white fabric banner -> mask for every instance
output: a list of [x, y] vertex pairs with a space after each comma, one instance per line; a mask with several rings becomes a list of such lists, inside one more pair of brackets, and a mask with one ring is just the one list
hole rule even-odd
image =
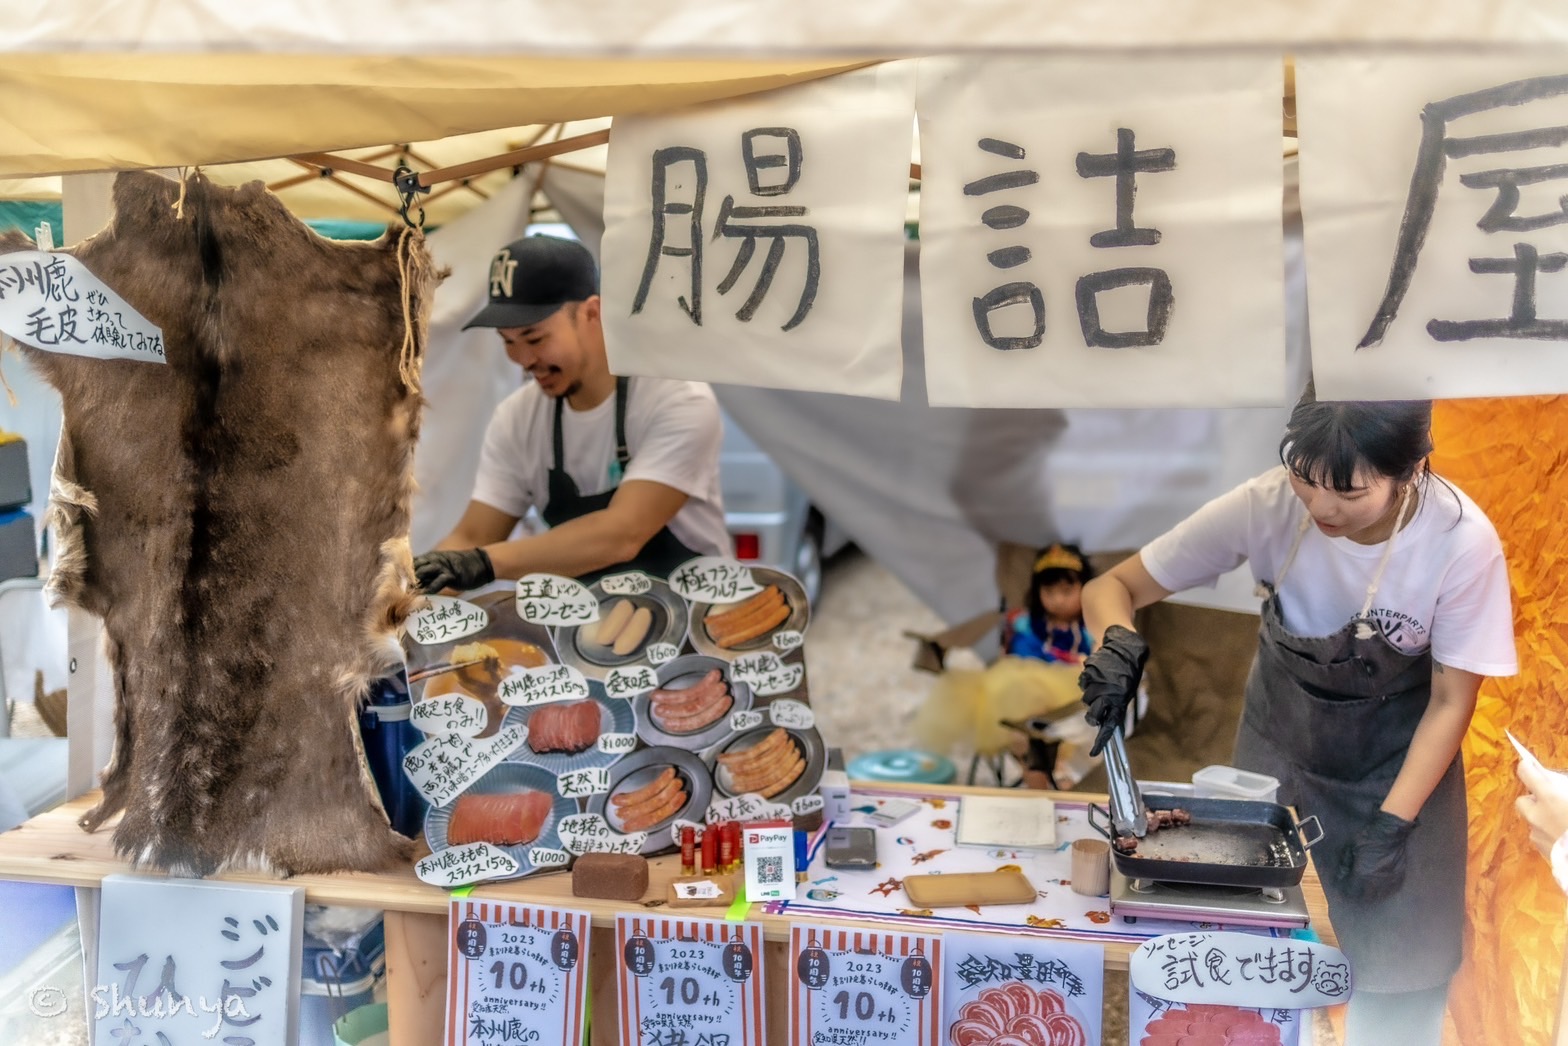
[[914, 112], [914, 63], [893, 63], [733, 102], [704, 106], [669, 115], [618, 119], [612, 129], [605, 192], [602, 291], [608, 358], [616, 374], [661, 376], [787, 389], [824, 390], [889, 399], [899, 397], [903, 235]]
[[1304, 58], [1296, 67], [1303, 176], [1302, 188], [1317, 392], [1326, 399], [1450, 398], [1568, 392], [1568, 139], [1568, 56], [1494, 59], [1389, 56]]
[[1568, 14], [1560, 0], [1385, 0], [1379, 4], [1357, 0], [1250, 0], [1131, 0], [1098, 5], [1077, 0], [964, 0], [862, 0], [800, 0], [768, 6], [737, 0], [516, 0], [500, 18], [493, 0], [445, 0], [437, 4], [407, 0], [278, 0], [243, 4], [228, 0], [9, 0], [0, 7], [0, 50], [193, 52], [198, 51], [394, 54], [682, 54], [810, 52], [894, 54], [928, 53], [935, 49], [1112, 48], [1201, 46], [1296, 47], [1305, 44], [1364, 43], [1539, 46], [1568, 40]]
[[1281, 66], [1273, 56], [1195, 59], [933, 59], [920, 62], [922, 274], [929, 402], [936, 406], [1225, 406], [1275, 404], [1285, 397], [1280, 140]]

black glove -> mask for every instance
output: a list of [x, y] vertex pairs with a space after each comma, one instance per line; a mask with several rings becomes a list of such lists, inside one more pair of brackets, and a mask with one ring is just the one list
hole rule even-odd
[[1338, 870], [1340, 886], [1349, 896], [1364, 901], [1376, 901], [1389, 897], [1401, 886], [1406, 876], [1407, 843], [1417, 824], [1380, 809], [1358, 832], [1343, 852]]
[[448, 588], [466, 591], [495, 581], [494, 567], [487, 553], [481, 548], [434, 551], [414, 557], [414, 569], [420, 592], [435, 593]]
[[1100, 728], [1090, 752], [1091, 756], [1099, 754], [1115, 730], [1124, 724], [1126, 711], [1135, 696], [1149, 652], [1148, 644], [1133, 630], [1114, 624], [1108, 628], [1099, 646], [1086, 660], [1079, 678], [1082, 699], [1089, 707], [1085, 715], [1086, 719]]

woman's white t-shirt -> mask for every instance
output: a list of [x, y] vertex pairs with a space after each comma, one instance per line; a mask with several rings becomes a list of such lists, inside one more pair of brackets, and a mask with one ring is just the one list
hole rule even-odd
[[[1501, 545], [1492, 524], [1470, 498], [1435, 476], [1421, 485], [1423, 494], [1416, 516], [1395, 536], [1393, 552], [1373, 598], [1370, 615], [1393, 645], [1408, 653], [1429, 648], [1437, 663], [1482, 675], [1501, 676], [1517, 673], [1509, 583]], [[1256, 580], [1274, 583], [1308, 509], [1291, 490], [1288, 471], [1281, 465], [1210, 501], [1185, 521], [1141, 549], [1142, 562], [1156, 582], [1172, 592], [1213, 585], [1219, 577], [1247, 561]], [[1310, 525], [1279, 592], [1284, 627], [1301, 636], [1325, 636], [1340, 630], [1358, 614], [1386, 545], [1362, 545], [1343, 537], [1330, 537]]]
[[[637, 376], [628, 381], [626, 431], [630, 460], [621, 479], [653, 481], [686, 493], [687, 499], [668, 525], [673, 535], [699, 555], [729, 556], [732, 548], [723, 513], [719, 471], [722, 420], [712, 389], [704, 383]], [[530, 382], [500, 402], [487, 428], [472, 499], [522, 519], [531, 507], [543, 513], [548, 505], [548, 473], [553, 464], [553, 425], [555, 401]], [[563, 412], [563, 463], [582, 495], [600, 494], [617, 486], [611, 467], [615, 459], [615, 398], [613, 394], [589, 410], [576, 412], [567, 405]]]

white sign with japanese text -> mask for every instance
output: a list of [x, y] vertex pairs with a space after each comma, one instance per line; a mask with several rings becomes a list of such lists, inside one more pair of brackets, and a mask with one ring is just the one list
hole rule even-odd
[[864, 1046], [937, 1046], [944, 1041], [941, 1034], [942, 1009], [940, 975], [944, 943], [935, 935], [848, 930], [798, 922], [791, 925], [790, 948], [791, 1005], [790, 1046], [814, 1046], [826, 1042], [850, 1042]]
[[450, 945], [448, 963], [445, 1046], [515, 1046], [518, 1042], [544, 1046], [575, 1046], [584, 1041], [590, 917], [587, 912], [558, 908], [542, 908], [469, 899], [453, 899], [449, 912]]
[[1302, 56], [1295, 67], [1312, 359], [1319, 399], [1428, 399], [1568, 392], [1568, 143], [1560, 129], [1568, 123], [1568, 59], [1558, 56], [1486, 58], [1380, 56]]
[[289, 1046], [295, 1041], [300, 985], [304, 888], [271, 885], [245, 885], [197, 880], [110, 875], [103, 878], [95, 985], [89, 992], [88, 1005], [97, 1043], [126, 1042], [127, 1029], [138, 1029], [136, 1041], [174, 1044], [247, 1041], [255, 1046]]
[[922, 302], [928, 400], [935, 407], [1139, 407], [1268, 405], [1283, 402], [1285, 374], [1280, 104], [1283, 76], [1277, 54], [1175, 58], [986, 57], [927, 59], [918, 63], [922, 172], [920, 215]]
[[618, 116], [612, 129], [605, 183], [602, 292], [606, 343], [613, 372], [898, 399], [902, 380], [901, 329], [906, 208], [914, 110], [913, 63], [894, 62], [769, 92], [652, 116]]
[[0, 254], [0, 332], [39, 350], [102, 359], [120, 358], [166, 364], [162, 332], [95, 275], [81, 261], [68, 254], [39, 251], [22, 251]]
[[442, 734], [427, 737], [404, 756], [402, 768], [410, 781], [432, 807], [444, 806], [523, 743], [527, 737], [527, 726], [519, 725], [505, 728], [491, 737], [482, 740], [455, 734]]
[[726, 1046], [763, 1046], [766, 1021], [761, 924], [621, 914], [616, 920], [620, 1018], [620, 1046], [666, 1046], [673, 1043], [722, 1043]]
[[1350, 962], [1340, 950], [1320, 943], [1235, 932], [1218, 931], [1169, 934], [1142, 942], [1130, 959], [1130, 983], [1147, 993], [1174, 1001], [1288, 1009], [1305, 1009], [1337, 1005], [1349, 1000], [1352, 984]]
[[944, 934], [942, 985], [944, 1043], [979, 1043], [999, 1039], [1051, 1046], [1057, 1043], [1099, 1043], [1101, 1039], [1104, 963], [1104, 946], [1015, 936], [950, 932]]
[[547, 625], [580, 626], [599, 619], [598, 599], [584, 585], [574, 579], [547, 573], [526, 575], [517, 582], [515, 596], [517, 613], [525, 622]]
[[412, 638], [422, 645], [435, 645], [458, 640], [475, 634], [490, 626], [490, 617], [485, 609], [460, 598], [437, 595], [426, 596], [427, 605], [410, 615], [407, 627]]

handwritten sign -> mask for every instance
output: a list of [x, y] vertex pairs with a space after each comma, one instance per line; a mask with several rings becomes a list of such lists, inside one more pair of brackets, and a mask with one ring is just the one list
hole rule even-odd
[[683, 598], [695, 603], [724, 604], [738, 602], [762, 591], [749, 568], [737, 561], [719, 557], [699, 557], [678, 566], [669, 579], [672, 589]]
[[457, 640], [471, 636], [485, 629], [490, 623], [489, 614], [485, 609], [455, 597], [433, 595], [427, 597], [429, 605], [410, 616], [408, 627], [409, 633], [415, 641], [423, 645], [434, 645]]
[[293, 1041], [299, 998], [304, 889], [293, 887], [112, 875], [103, 878], [95, 986], [89, 991], [89, 1007], [98, 1043], [122, 1042], [125, 1027], [140, 1028], [141, 1042], [183, 1044], [242, 1039], [257, 1046], [286, 1046]]
[[546, 625], [579, 626], [599, 619], [598, 601], [586, 587], [576, 580], [551, 574], [530, 574], [518, 580], [515, 593], [517, 613], [524, 621]]
[[638, 739], [635, 734], [613, 733], [608, 733], [600, 735], [596, 746], [599, 751], [610, 754], [623, 754], [631, 751], [637, 747]]
[[492, 844], [482, 841], [439, 850], [418, 861], [415, 866], [416, 876], [422, 881], [439, 887], [446, 888], [493, 879], [509, 878], [518, 872], [519, 864], [514, 858]]
[[531, 867], [541, 870], [558, 869], [567, 867], [571, 862], [572, 857], [568, 851], [561, 849], [541, 847], [529, 848], [528, 857]]
[[729, 720], [730, 729], [737, 732], [749, 730], [762, 725], [766, 721], [766, 716], [762, 711], [754, 710], [746, 710], [732, 713]]
[[1027, 1043], [1101, 1043], [1102, 1033], [1104, 947], [1099, 945], [1024, 939], [1013, 936], [948, 932], [943, 937], [942, 992], [944, 1043], [1005, 1041]]
[[640, 853], [647, 841], [647, 832], [641, 832], [624, 835], [613, 830], [606, 819], [599, 813], [585, 813], [563, 817], [557, 829], [563, 845], [569, 852], [579, 855], [592, 852], [627, 853]]
[[654, 587], [650, 576], [640, 572], [629, 572], [603, 577], [600, 582], [601, 589], [608, 595], [637, 595], [649, 592]]
[[404, 773], [432, 806], [444, 806], [492, 767], [498, 763], [523, 743], [527, 735], [526, 728], [520, 725], [504, 729], [488, 739], [479, 740], [452, 734], [429, 737], [407, 753], [403, 761]]
[[814, 726], [815, 722], [814, 714], [810, 707], [801, 702], [787, 699], [772, 702], [767, 708], [767, 712], [773, 725], [786, 728], [799, 729], [808, 729]]
[[1292, 1010], [1176, 1002], [1149, 995], [1132, 988], [1129, 992], [1129, 1041], [1179, 1042], [1184, 1038], [1199, 1042], [1243, 1042], [1260, 1046], [1301, 1046], [1303, 1035], [1300, 1011]]
[[586, 679], [577, 667], [564, 664], [552, 664], [515, 671], [497, 687], [497, 696], [504, 704], [514, 706], [530, 706], [555, 702], [588, 698], [590, 694]]
[[416, 728], [429, 735], [450, 734], [472, 737], [483, 731], [488, 721], [488, 711], [481, 701], [458, 692], [424, 700], [413, 705], [409, 718]]
[[72, 255], [42, 251], [20, 251], [0, 255], [0, 331], [39, 350], [102, 359], [122, 358], [155, 363], [166, 363], [162, 332]]
[[804, 636], [802, 632], [795, 630], [786, 630], [774, 633], [772, 637], [772, 643], [777, 650], [782, 653], [787, 653], [802, 646], [804, 641]]
[[1131, 983], [1145, 993], [1176, 1002], [1290, 1009], [1302, 1009], [1336, 1005], [1348, 999], [1352, 985], [1350, 963], [1341, 951], [1323, 944], [1292, 939], [1284, 940], [1237, 932], [1194, 932], [1161, 936], [1141, 943], [1129, 962]]
[[580, 798], [608, 792], [610, 784], [608, 768], [589, 768], [572, 771], [558, 775], [557, 782], [557, 793], [567, 798]]
[[790, 805], [792, 813], [797, 816], [805, 816], [822, 811], [825, 807], [825, 801], [819, 793], [813, 792], [795, 798]]
[[678, 818], [671, 825], [668, 830], [671, 845], [680, 846], [682, 829], [689, 827], [693, 829], [698, 838], [702, 834], [703, 825], [698, 822]]
[[732, 672], [736, 677], [749, 682], [756, 678], [782, 670], [783, 662], [775, 652], [762, 650], [739, 656], [732, 661]]
[[679, 649], [676, 645], [668, 643], [653, 643], [646, 648], [645, 653], [648, 660], [651, 664], [656, 666], [665, 664], [679, 656]]
[[449, 910], [450, 949], [448, 961], [446, 1046], [576, 1046], [584, 1039], [590, 915], [586, 912], [560, 908], [540, 908], [467, 899], [454, 899]]
[[835, 929], [820, 925], [796, 923], [791, 926], [790, 974], [792, 981], [791, 1046], [811, 1046], [828, 1041], [868, 1046], [885, 1043], [900, 1046], [937, 1046], [941, 1041], [942, 993], [939, 977], [944, 943], [935, 935], [878, 933]]
[[728, 923], [717, 920], [656, 918], [624, 914], [618, 916], [616, 931], [619, 989], [623, 1018], [621, 1046], [668, 1046], [672, 1043], [723, 1043], [727, 1046], [763, 1046], [766, 1001], [763, 982], [762, 928], [756, 923]]
[[752, 793], [726, 798], [715, 798], [704, 815], [707, 825], [727, 821], [748, 821], [790, 819], [792, 813], [787, 805], [766, 800]]
[[606, 694], [611, 697], [622, 698], [630, 698], [657, 687], [657, 677], [651, 666], [645, 665], [611, 668], [606, 675], [605, 684]]

